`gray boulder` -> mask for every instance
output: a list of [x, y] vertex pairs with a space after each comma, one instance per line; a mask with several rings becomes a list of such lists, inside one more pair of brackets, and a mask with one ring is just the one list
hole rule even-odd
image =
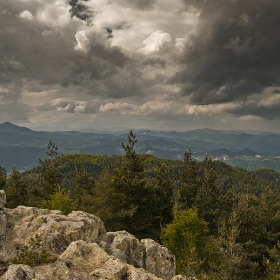
[[157, 243], [151, 239], [144, 239], [140, 242], [137, 238], [125, 231], [119, 231], [115, 232], [108, 232], [103, 236], [99, 242], [100, 246], [109, 254], [127, 263], [139, 268], [143, 268], [163, 279], [168, 280], [175, 276], [176, 265], [175, 264], [175, 256], [166, 248]]
[[149, 271], [153, 273], [159, 277], [163, 279], [170, 279], [175, 276], [176, 272], [176, 267], [175, 256], [166, 248], [155, 242], [154, 240], [150, 239], [142, 239], [141, 242], [142, 243], [144, 247], [146, 252], [145, 259], [145, 268], [149, 268]]
[[[5, 261], [16, 256], [16, 248], [22, 248], [30, 245], [33, 239], [37, 238], [39, 247], [35, 250], [46, 249], [50, 255], [50, 259], [56, 262], [31, 266], [24, 265], [10, 265], [8, 271], [0, 277], [1, 280], [19, 280], [24, 279], [41, 280], [76, 279], [85, 280], [89, 279], [144, 280], [170, 280], [175, 274], [175, 258], [167, 249], [150, 239], [139, 240], [132, 235], [125, 231], [111, 232], [106, 233], [103, 222], [97, 216], [79, 211], [74, 211], [66, 216], [57, 210], [40, 209], [35, 207], [18, 206], [14, 209], [5, 208], [5, 211], [0, 211], [0, 262]], [[1, 192], [4, 199], [4, 192]]]
[[30, 266], [24, 265], [10, 265], [8, 270], [5, 274], [1, 279], [6, 280], [32, 280], [34, 277], [35, 276], [33, 271]]
[[69, 214], [68, 216], [62, 215], [60, 211], [56, 210], [40, 209], [33, 207], [18, 206], [16, 209], [6, 209], [5, 213], [0, 213], [0, 222], [1, 226], [0, 233], [0, 243], [2, 247], [0, 251], [0, 260], [5, 260], [15, 256], [15, 251], [16, 247], [22, 248], [25, 245], [29, 246], [31, 238], [39, 237], [41, 243], [41, 247], [46, 249], [53, 255], [59, 255], [68, 247], [71, 242], [78, 240], [83, 240], [87, 242], [96, 242], [105, 232], [104, 224], [98, 217], [81, 211], [75, 211]]
[[4, 191], [5, 190], [0, 190], [0, 211], [3, 210], [6, 203], [6, 195]]
[[102, 248], [109, 254], [114, 256], [122, 261], [132, 265], [139, 268], [145, 268], [145, 248], [137, 238], [125, 231], [118, 231], [116, 232], [108, 232], [102, 236], [101, 240], [99, 243]]
[[98, 279], [127, 280], [159, 280], [161, 279], [141, 268], [137, 268], [109, 255], [100, 247], [95, 243], [90, 243], [80, 240], [71, 243], [65, 251], [63, 252], [55, 263], [36, 266], [31, 268], [25, 265], [11, 265], [6, 273], [0, 279], [3, 280], [47, 280], [51, 279], [54, 280], [61, 280], [76, 279], [83, 280], [92, 279], [96, 280]]

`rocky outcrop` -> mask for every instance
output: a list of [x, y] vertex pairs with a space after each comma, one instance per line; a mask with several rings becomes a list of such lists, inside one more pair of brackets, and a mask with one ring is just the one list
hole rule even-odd
[[[32, 240], [39, 240], [39, 249], [46, 249], [56, 262], [31, 266], [19, 264], [10, 265], [7, 272], [0, 278], [1, 280], [24, 279], [42, 280], [46, 279], [88, 279], [151, 280], [161, 279], [168, 280], [175, 276], [175, 258], [168, 250], [150, 239], [139, 240], [132, 235], [125, 231], [113, 232], [106, 232], [103, 223], [98, 217], [81, 211], [75, 211], [66, 216], [62, 215], [60, 211], [21, 206], [14, 209], [4, 208], [5, 202], [2, 198], [2, 211], [0, 211], [0, 263], [16, 256], [16, 248], [22, 248], [30, 245]], [[5, 197], [5, 193], [1, 191], [1, 198]]]
[[117, 232], [108, 232], [104, 235], [102, 237], [99, 243], [102, 248], [108, 253], [121, 260], [136, 267], [144, 268], [161, 278], [166, 279], [171, 279], [175, 274], [175, 260], [174, 255], [169, 252], [168, 249], [162, 246], [151, 239], [142, 239], [141, 242], [136, 238], [132, 235], [125, 231], [119, 231]]
[[125, 231], [119, 231], [115, 232], [108, 232], [104, 235], [102, 237], [99, 244], [107, 253], [121, 260], [138, 268], [145, 268], [145, 262], [146, 252], [145, 248], [141, 242], [136, 238], [132, 235]]
[[[50, 279], [54, 280], [69, 279], [97, 279], [132, 280], [159, 280], [161, 279], [143, 269], [139, 269], [125, 263], [120, 260], [109, 255], [100, 247], [95, 243], [90, 243], [80, 240], [71, 243], [65, 251], [63, 252], [55, 263], [46, 265], [47, 264], [32, 267], [21, 265], [11, 265], [2, 280], [15, 279], [19, 280], [32, 279], [48, 280]], [[10, 278], [4, 278], [8, 276]]]
[[87, 242], [94, 242], [98, 241], [99, 237], [105, 233], [105, 229], [102, 221], [94, 215], [79, 211], [75, 211], [66, 216], [61, 214], [61, 212], [57, 210], [40, 209], [33, 207], [20, 206], [14, 209], [5, 209], [5, 211], [0, 213], [0, 236], [0, 242], [2, 249], [0, 252], [0, 260], [8, 259], [15, 256], [15, 250], [29, 244], [31, 239], [38, 236], [43, 247], [49, 251], [53, 255], [59, 255], [68, 247], [71, 242], [82, 239]]
[[0, 211], [3, 210], [6, 203], [6, 195], [4, 191], [2, 190], [0, 190]]
[[0, 280], [8, 280], [12, 279], [21, 280], [50, 280], [48, 279], [57, 280], [80, 279], [91, 279], [95, 280], [100, 279], [125, 280], [159, 280], [161, 279], [143, 269], [136, 268], [118, 259], [108, 255], [106, 252], [95, 243], [87, 243], [81, 240], [70, 243], [70, 245], [55, 263], [51, 264], [32, 267], [24, 265], [11, 265], [5, 275]]
[[145, 268], [148, 268], [150, 272], [154, 273], [154, 274], [159, 276], [164, 279], [171, 279], [175, 274], [176, 269], [175, 262], [175, 258], [173, 254], [166, 248], [155, 242], [154, 240], [150, 239], [142, 239], [141, 242], [144, 245], [146, 253], [145, 260]]

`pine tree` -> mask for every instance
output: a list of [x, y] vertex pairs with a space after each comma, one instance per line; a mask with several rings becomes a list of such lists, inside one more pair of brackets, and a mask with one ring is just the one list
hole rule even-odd
[[148, 196], [149, 191], [146, 184], [146, 179], [144, 171], [145, 156], [137, 153], [135, 149], [135, 145], [137, 142], [135, 134], [131, 131], [128, 135], [128, 144], [121, 143], [125, 153], [124, 158], [113, 165], [104, 170], [96, 182], [96, 186], [94, 192], [94, 201], [95, 213], [100, 216], [105, 223], [108, 230], [127, 230], [139, 238], [146, 237], [150, 229], [153, 218], [146, 214], [150, 212], [149, 208], [151, 204], [149, 200], [152, 199]]
[[96, 183], [94, 191], [93, 210], [96, 215], [101, 218], [105, 225], [107, 230], [114, 231], [126, 229], [128, 230], [129, 228], [127, 224], [131, 219], [137, 209], [137, 206], [133, 205], [130, 198], [126, 193], [126, 187], [125, 178], [122, 173], [121, 164], [118, 159], [114, 164], [105, 168], [99, 177]]
[[218, 229], [216, 224], [219, 217], [219, 197], [220, 193], [216, 185], [216, 180], [217, 176], [214, 170], [213, 160], [206, 155], [204, 161], [200, 164], [199, 169], [196, 162], [192, 159], [192, 152], [190, 147], [189, 151], [184, 153], [184, 158], [183, 169], [181, 173], [180, 181], [180, 185], [178, 189], [178, 193], [176, 201], [175, 208], [178, 210], [196, 209], [200, 218], [204, 219], [208, 224], [211, 233], [213, 233]]
[[[268, 225], [271, 224], [273, 218], [276, 213], [271, 212], [268, 208], [276, 210], [277, 206], [273, 204], [271, 194], [267, 193], [264, 196], [256, 187], [251, 173], [247, 171], [244, 176], [245, 178], [242, 183], [240, 183], [237, 195], [238, 195], [238, 200], [234, 211], [240, 224], [239, 228], [240, 232], [237, 239], [238, 243], [242, 244], [244, 258], [240, 267], [239, 268], [239, 272], [244, 279], [249, 277], [251, 279], [261, 279], [265, 278], [266, 272], [265, 256], [269, 256], [268, 249], [272, 247], [277, 242], [277, 238], [271, 243], [272, 232], [268, 232], [273, 228], [268, 228]], [[264, 200], [269, 206], [263, 208], [260, 200]], [[280, 201], [276, 198], [275, 202], [278, 200], [278, 206]], [[279, 233], [275, 234], [278, 238]]]
[[192, 158], [192, 151], [190, 147], [189, 150], [184, 152], [183, 169], [181, 172], [180, 181], [180, 186], [178, 190], [176, 201], [176, 209], [179, 210], [186, 210], [194, 207], [195, 202], [199, 186], [199, 181], [197, 171], [197, 167], [196, 163]]
[[6, 184], [6, 179], [7, 173], [5, 168], [0, 165], [0, 189], [4, 189]]
[[95, 181], [91, 175], [85, 170], [81, 172], [77, 170], [76, 171], [76, 175], [74, 181], [72, 193], [72, 198], [76, 201], [77, 207], [77, 209], [83, 211], [91, 213], [93, 211], [92, 207], [93, 201], [93, 194], [95, 185]]
[[210, 275], [210, 279], [215, 279], [228, 280], [232, 279], [236, 280], [251, 279], [258, 279], [257, 273], [258, 269], [257, 264], [248, 260], [247, 253], [244, 247], [244, 244], [237, 242], [240, 234], [240, 221], [239, 221], [235, 211], [233, 211], [230, 216], [228, 220], [223, 220], [219, 228], [218, 233], [216, 238], [212, 237], [212, 244], [214, 245], [217, 256], [219, 261], [215, 263], [211, 263]]
[[208, 224], [209, 229], [211, 234], [215, 233], [217, 229], [217, 220], [220, 216], [219, 197], [219, 191], [216, 184], [216, 180], [217, 176], [214, 170], [213, 160], [206, 155], [202, 164], [202, 175], [199, 182], [199, 187], [197, 191], [197, 194], [195, 198], [194, 207], [198, 211], [199, 217], [205, 220]]
[[26, 180], [21, 176], [19, 171], [14, 167], [12, 168], [12, 172], [9, 178], [8, 178], [5, 190], [7, 197], [7, 202], [6, 204], [8, 208], [14, 208], [20, 205], [27, 205], [28, 201], [28, 184]]
[[40, 171], [37, 185], [33, 187], [31, 193], [32, 197], [30, 203], [31, 205], [41, 207], [47, 205], [51, 195], [55, 193], [60, 182], [62, 174], [59, 170], [59, 165], [56, 159], [58, 152], [58, 148], [55, 143], [51, 140], [49, 140], [46, 153], [47, 157], [43, 160], [40, 158], [38, 158], [39, 162], [39, 167]]
[[156, 173], [156, 178], [155, 184], [152, 189], [153, 193], [153, 213], [151, 213], [158, 221], [159, 231], [161, 226], [164, 226], [172, 221], [173, 217], [174, 197], [174, 188], [173, 184], [170, 179], [169, 173], [167, 167], [163, 164], [161, 164]]

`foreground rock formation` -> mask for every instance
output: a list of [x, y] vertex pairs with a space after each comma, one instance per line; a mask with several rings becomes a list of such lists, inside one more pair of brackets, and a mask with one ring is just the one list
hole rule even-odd
[[175, 276], [175, 258], [167, 249], [150, 239], [144, 239], [140, 241], [126, 231], [112, 232], [106, 232], [103, 222], [96, 216], [80, 211], [75, 211], [66, 216], [59, 211], [20, 206], [14, 209], [4, 208], [5, 202], [5, 193], [0, 191], [0, 263], [19, 255], [16, 250], [24, 247], [28, 250], [33, 242], [37, 240], [35, 251], [45, 250], [53, 262], [39, 264], [30, 266], [21, 264], [11, 264], [5, 274], [0, 277], [1, 280], [12, 280], [31, 279], [35, 280], [54, 279], [84, 279], [151, 280], [161, 279], [168, 280]]
[[4, 207], [6, 202], [6, 195], [4, 191], [2, 190], [0, 190], [0, 210], [3, 210]]

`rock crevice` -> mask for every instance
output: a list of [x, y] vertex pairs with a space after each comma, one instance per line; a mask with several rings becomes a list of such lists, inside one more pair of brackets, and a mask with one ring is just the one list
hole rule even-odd
[[175, 276], [175, 257], [165, 248], [151, 239], [144, 239], [140, 241], [132, 235], [125, 231], [111, 232], [106, 232], [103, 222], [97, 216], [81, 211], [74, 211], [66, 216], [57, 210], [52, 210], [21, 206], [14, 209], [4, 208], [6, 201], [5, 192], [0, 190], [0, 263], [16, 256], [16, 249], [31, 245], [30, 241], [35, 239], [39, 240], [39, 248], [45, 250], [57, 260], [52, 263], [46, 263], [29, 266], [22, 264], [11, 264], [5, 274], [1, 276], [0, 280], [25, 279], [39, 280], [48, 279], [105, 279], [128, 280], [154, 280], [161, 279], [168, 280]]

